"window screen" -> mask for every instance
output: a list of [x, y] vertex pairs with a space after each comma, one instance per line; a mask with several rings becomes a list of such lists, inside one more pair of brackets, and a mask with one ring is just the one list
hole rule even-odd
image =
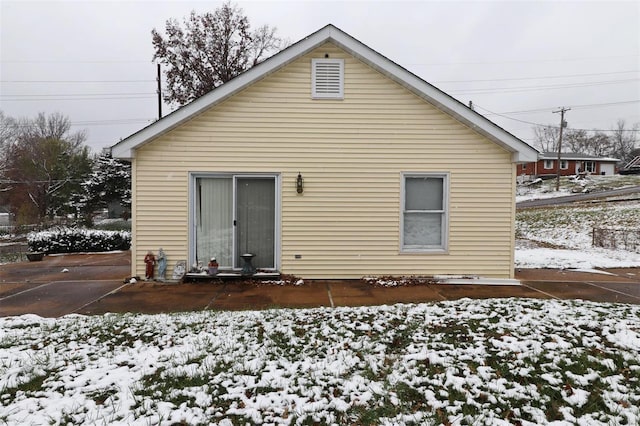
[[402, 245], [404, 250], [445, 249], [446, 211], [446, 177], [430, 175], [412, 175], [404, 177], [404, 197], [403, 208]]

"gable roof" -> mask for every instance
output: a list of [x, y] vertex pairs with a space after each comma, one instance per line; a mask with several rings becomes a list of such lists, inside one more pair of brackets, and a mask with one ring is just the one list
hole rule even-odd
[[327, 42], [331, 42], [353, 56], [407, 89], [442, 111], [446, 113], [511, 153], [513, 162], [532, 162], [537, 160], [537, 150], [473, 110], [362, 43], [331, 24], [330, 24], [303, 39], [248, 70], [226, 83], [112, 146], [111, 151], [114, 158], [129, 159], [133, 158], [136, 149], [173, 129], [261, 79], [277, 71], [295, 60]]

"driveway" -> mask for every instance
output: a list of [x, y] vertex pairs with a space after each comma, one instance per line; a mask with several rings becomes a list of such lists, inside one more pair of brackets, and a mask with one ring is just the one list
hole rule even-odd
[[123, 286], [123, 280], [130, 272], [130, 252], [120, 253], [46, 256], [42, 262], [28, 262], [0, 265], [0, 316], [31, 314], [49, 317], [56, 317], [79, 311], [96, 300], [105, 296]]
[[355, 280], [306, 280], [302, 286], [256, 285], [239, 282], [207, 282], [172, 284], [152, 282], [140, 282], [131, 285], [122, 283], [130, 272], [130, 252], [120, 253], [48, 256], [41, 262], [27, 262], [0, 266], [0, 316], [34, 314], [46, 317], [57, 317], [73, 313], [91, 315], [111, 312], [160, 313], [210, 309], [221, 310], [354, 306], [445, 301], [467, 297], [471, 298], [518, 297], [570, 299], [582, 299], [595, 301], [640, 304], [640, 268], [611, 269], [600, 273], [539, 269], [516, 270], [516, 276], [523, 285], [509, 285], [437, 284], [390, 288], [378, 287]]

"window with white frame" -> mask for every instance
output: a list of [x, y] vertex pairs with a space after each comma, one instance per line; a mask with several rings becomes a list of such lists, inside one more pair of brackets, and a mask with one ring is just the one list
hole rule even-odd
[[343, 99], [344, 95], [344, 59], [317, 58], [312, 60], [312, 99]]
[[447, 174], [404, 173], [402, 179], [402, 204], [401, 247], [402, 251], [416, 251], [443, 250], [447, 248], [448, 179]]
[[553, 169], [554, 164], [554, 160], [544, 160], [544, 169]]
[[595, 173], [596, 168], [595, 166], [595, 162], [593, 161], [585, 161], [584, 165], [585, 167], [585, 171], [591, 173]]
[[569, 169], [568, 168], [568, 161], [566, 160], [561, 160], [560, 163], [560, 169], [565, 170]]

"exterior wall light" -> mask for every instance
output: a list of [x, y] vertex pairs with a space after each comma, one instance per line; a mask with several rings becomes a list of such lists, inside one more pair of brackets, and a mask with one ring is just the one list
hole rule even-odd
[[304, 181], [301, 174], [299, 172], [296, 181], [296, 190], [298, 194], [302, 194], [304, 190]]

